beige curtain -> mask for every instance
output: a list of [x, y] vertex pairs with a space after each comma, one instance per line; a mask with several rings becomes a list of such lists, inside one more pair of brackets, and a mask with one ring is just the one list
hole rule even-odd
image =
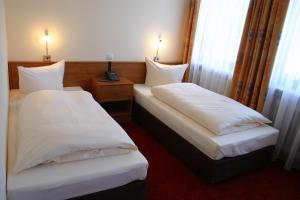
[[231, 86], [231, 97], [236, 100], [259, 111], [262, 111], [268, 86], [272, 71], [272, 69], [283, 25], [288, 6], [289, 0], [251, 0], [245, 24], [235, 69]]
[[[193, 47], [195, 36], [197, 26], [197, 22], [200, 6], [200, 0], [190, 0], [190, 5], [188, 22], [187, 31], [186, 37], [185, 44], [183, 59], [183, 63], [191, 63], [191, 59]], [[189, 77], [189, 67], [186, 71], [184, 78], [184, 81], [187, 81]]]

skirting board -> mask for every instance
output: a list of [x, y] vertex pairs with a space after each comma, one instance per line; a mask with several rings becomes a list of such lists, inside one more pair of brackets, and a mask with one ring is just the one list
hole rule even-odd
[[122, 199], [139, 200], [145, 200], [146, 198], [146, 183], [145, 179], [140, 181], [135, 181], [126, 185], [111, 189], [83, 196], [70, 199], [71, 200], [100, 200], [98, 199], [105, 200], [118, 200]]
[[151, 134], [174, 155], [185, 163], [198, 174], [206, 179], [210, 183], [216, 183], [227, 180], [235, 176], [257, 169], [261, 168], [265, 166], [271, 162], [272, 154], [274, 150], [274, 146], [270, 146], [244, 155], [233, 157], [224, 158], [220, 160], [214, 160], [210, 158], [180, 136], [170, 128], [154, 116], [141, 106], [138, 103], [134, 102], [133, 111], [133, 119], [149, 132]]

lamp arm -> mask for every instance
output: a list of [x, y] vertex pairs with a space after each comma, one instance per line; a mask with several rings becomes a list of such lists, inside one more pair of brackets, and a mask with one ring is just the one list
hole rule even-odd
[[158, 46], [156, 54], [156, 58], [158, 59], [159, 51], [160, 48], [158, 44]]
[[49, 54], [48, 49], [48, 43], [47, 40], [45, 46], [46, 44], [46, 56], [48, 56], [48, 52]]

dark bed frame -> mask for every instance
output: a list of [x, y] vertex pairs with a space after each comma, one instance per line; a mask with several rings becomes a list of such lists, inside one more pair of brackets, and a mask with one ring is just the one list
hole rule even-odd
[[138, 180], [140, 181], [135, 181], [120, 187], [110, 189], [103, 191], [98, 192], [82, 196], [69, 199], [70, 200], [118, 200], [122, 199], [139, 200], [145, 200], [146, 198], [146, 181], [144, 180]]
[[244, 155], [233, 157], [227, 157], [220, 160], [213, 160], [207, 156], [183, 138], [140, 105], [134, 101], [133, 112], [133, 119], [152, 135], [172, 153], [178, 158], [188, 165], [188, 166], [198, 174], [202, 176], [210, 183], [217, 183], [247, 172], [253, 170], [261, 168], [265, 166], [271, 162], [272, 154], [274, 150], [274, 146], [269, 146]]

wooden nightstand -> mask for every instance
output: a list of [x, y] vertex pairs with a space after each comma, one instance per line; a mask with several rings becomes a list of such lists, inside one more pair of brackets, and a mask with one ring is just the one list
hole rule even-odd
[[120, 81], [107, 81], [101, 78], [92, 80], [92, 93], [96, 101], [98, 101], [103, 108], [118, 122], [127, 122], [131, 120], [131, 116], [133, 99], [133, 82], [132, 82], [125, 78], [120, 77]]

